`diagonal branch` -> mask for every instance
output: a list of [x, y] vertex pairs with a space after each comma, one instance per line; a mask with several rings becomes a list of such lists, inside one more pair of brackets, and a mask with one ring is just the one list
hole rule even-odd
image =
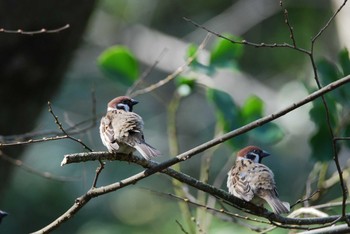
[[[222, 190], [200, 181], [188, 175], [169, 168], [166, 168], [158, 172], [163, 173], [191, 186], [228, 202], [232, 206], [244, 211], [267, 219], [274, 224], [294, 225], [298, 226], [319, 224], [322, 225], [333, 222], [336, 220], [340, 221], [345, 220], [340, 216], [332, 216], [316, 218], [293, 218], [285, 217], [272, 213], [261, 207], [255, 206], [254, 204], [246, 202], [233, 196]], [[80, 161], [95, 160], [117, 160], [135, 163], [144, 167], [149, 168], [140, 173], [147, 174], [147, 171], [151, 171], [158, 170], [155, 168], [162, 168], [163, 163], [159, 163], [145, 160], [145, 159], [134, 156], [122, 154], [114, 154], [106, 152], [93, 152], [89, 153], [82, 153], [66, 155], [61, 165], [65, 165], [69, 163], [76, 163]], [[135, 178], [135, 175], [119, 182], [94, 189], [96, 191], [90, 191], [86, 194], [90, 199], [97, 196], [113, 191], [117, 190], [122, 187], [126, 186], [125, 182], [133, 184], [130, 180]], [[278, 225], [281, 227], [286, 228], [291, 228], [291, 226]], [[309, 227], [300, 227], [300, 229], [309, 229]]]

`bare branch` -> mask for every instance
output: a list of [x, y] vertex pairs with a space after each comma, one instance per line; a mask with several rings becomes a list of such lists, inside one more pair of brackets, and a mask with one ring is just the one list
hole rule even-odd
[[60, 130], [61, 130], [64, 135], [65, 133], [66, 138], [68, 138], [82, 145], [84, 149], [88, 150], [88, 151], [92, 152], [93, 150], [89, 148], [86, 144], [81, 141], [81, 139], [78, 139], [69, 135], [67, 131], [65, 130], [64, 129], [61, 123], [58, 119], [58, 118], [54, 113], [50, 102], [48, 102], [48, 106], [49, 108], [48, 110], [51, 114], [55, 120], [55, 122]]
[[161, 59], [164, 55], [167, 50], [166, 47], [160, 54], [157, 60], [144, 72], [143, 73], [139, 79], [134, 82], [134, 84], [130, 87], [129, 88], [126, 93], [127, 96], [131, 96], [130, 95], [137, 86], [145, 80], [145, 78], [149, 76], [149, 75], [158, 64], [159, 63]]
[[280, 2], [280, 6], [282, 7], [284, 15], [286, 26], [287, 24], [290, 33], [290, 37], [293, 43], [294, 48], [296, 48], [297, 47], [296, 42], [296, 40], [294, 36], [293, 28], [290, 23], [287, 9], [283, 7], [283, 1], [281, 0]]
[[63, 182], [72, 181], [76, 181], [79, 179], [77, 178], [68, 177], [62, 176], [56, 176], [48, 172], [44, 172], [37, 170], [30, 166], [26, 164], [22, 161], [18, 159], [15, 159], [7, 155], [3, 152], [0, 149], [0, 158], [7, 162], [28, 172], [33, 174], [37, 175], [46, 179], [54, 180]]
[[43, 34], [58, 33], [69, 28], [71, 26], [68, 24], [65, 25], [59, 28], [49, 30], [44, 28], [43, 28], [39, 30], [29, 31], [25, 31], [21, 29], [14, 30], [10, 30], [2, 28], [0, 28], [0, 33], [3, 32], [3, 33], [20, 34], [32, 36], [38, 34]]
[[188, 234], [189, 234], [184, 228], [182, 224], [177, 220], [174, 221], [178, 224], [178, 225], [183, 233]]
[[192, 20], [188, 18], [184, 17], [183, 19], [188, 22], [189, 22], [195, 26], [204, 30], [218, 37], [226, 40], [230, 42], [235, 44], [239, 44], [246, 45], [258, 48], [265, 48], [263, 47], [270, 48], [287, 48], [296, 50], [301, 52], [305, 54], [310, 54], [310, 51], [308, 51], [302, 48], [298, 47], [293, 47], [295, 46], [287, 43], [263, 43], [265, 42], [258, 43], [250, 42], [246, 40], [239, 41], [233, 40], [219, 33], [207, 28], [204, 26], [200, 24], [199, 24]]

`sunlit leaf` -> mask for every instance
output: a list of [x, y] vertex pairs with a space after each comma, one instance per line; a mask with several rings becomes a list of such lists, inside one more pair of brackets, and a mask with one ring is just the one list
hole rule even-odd
[[[198, 72], [206, 74], [210, 76], [215, 72], [215, 68], [214, 67], [205, 65], [199, 62], [198, 61], [195, 57], [194, 59], [191, 63], [190, 66], [192, 70]], [[190, 45], [187, 50], [187, 58], [189, 58], [195, 56], [198, 49], [198, 46], [194, 44], [190, 44]]]
[[187, 49], [187, 55], [188, 59], [190, 57], [196, 56], [195, 55], [198, 49], [198, 46], [194, 44], [190, 44]]
[[[230, 41], [220, 38], [218, 38], [214, 45], [212, 50], [211, 51], [210, 63], [212, 66], [225, 67], [236, 68], [237, 66], [237, 60], [242, 56], [243, 52], [243, 46], [244, 45], [231, 43]], [[223, 34], [228, 38], [237, 41], [241, 41], [241, 39], [232, 35], [227, 34]]]
[[[271, 122], [264, 125], [254, 129], [248, 133], [250, 137], [255, 141], [259, 142], [263, 144], [270, 144], [275, 143], [279, 141], [284, 137], [284, 133], [280, 127], [274, 123]], [[244, 124], [248, 124], [253, 121], [262, 117], [264, 110], [264, 102], [257, 96], [253, 95], [253, 96], [248, 97], [241, 109], [241, 114], [243, 121], [244, 119]]]
[[132, 85], [134, 81], [138, 78], [139, 75], [138, 64], [134, 56], [129, 49], [123, 46], [113, 46], [104, 51], [98, 58], [98, 64], [101, 69], [107, 76], [109, 78], [115, 81], [120, 82], [128, 86]]
[[194, 88], [195, 88], [196, 82], [194, 78], [183, 76], [179, 76], [175, 78], [175, 84], [177, 87], [178, 88], [182, 86], [182, 87], [187, 86], [188, 86], [189, 90], [190, 88], [191, 93]]
[[248, 123], [262, 117], [263, 113], [264, 105], [263, 101], [258, 97], [256, 96], [252, 96], [248, 97], [243, 106], [241, 110], [242, 116], [245, 121], [245, 123]]

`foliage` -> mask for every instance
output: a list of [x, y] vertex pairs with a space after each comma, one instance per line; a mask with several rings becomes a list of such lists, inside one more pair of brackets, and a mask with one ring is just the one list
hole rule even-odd
[[[328, 127], [327, 126], [326, 109], [325, 109], [322, 101], [319, 99], [314, 101], [312, 109], [310, 111], [310, 118], [315, 124], [316, 128], [314, 133], [310, 139], [310, 144], [312, 148], [312, 157], [318, 161], [327, 161], [333, 159], [332, 148], [332, 137]], [[329, 120], [332, 127], [337, 130], [336, 134], [339, 135], [348, 136], [350, 132], [350, 107], [349, 103], [350, 95], [347, 89], [338, 89], [326, 96], [327, 104], [328, 102]], [[339, 65], [330, 62], [324, 59], [322, 59], [317, 62], [317, 66], [321, 83], [325, 85], [335, 81], [340, 78], [350, 74], [350, 63], [348, 50], [344, 49], [339, 54]], [[349, 141], [346, 145], [350, 146]]]
[[135, 57], [132, 53], [127, 47], [123, 46], [112, 46], [104, 51], [98, 58], [97, 62], [100, 68], [107, 76], [109, 78], [116, 82], [119, 82], [127, 86], [131, 86], [136, 79], [138, 78], [139, 74], [138, 64]]

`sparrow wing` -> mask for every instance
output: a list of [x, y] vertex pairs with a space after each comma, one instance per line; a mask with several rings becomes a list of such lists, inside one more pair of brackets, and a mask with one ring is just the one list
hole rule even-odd
[[123, 114], [114, 119], [112, 123], [114, 131], [114, 136], [117, 140], [126, 144], [138, 150], [143, 157], [148, 160], [152, 158], [160, 155], [160, 152], [145, 142], [143, 131], [143, 121], [141, 117], [137, 114], [133, 112], [123, 112]]
[[255, 169], [257, 172], [254, 181], [256, 181], [254, 184], [254, 188], [256, 192], [257, 195], [267, 201], [267, 202], [273, 210], [275, 214], [276, 213], [279, 214], [283, 213], [287, 213], [290, 211], [290, 207], [289, 203], [285, 202], [282, 202], [279, 198], [277, 191], [276, 186], [274, 179], [274, 175], [272, 171], [266, 166], [262, 164], [257, 164], [256, 168]]
[[246, 201], [250, 201], [254, 198], [254, 193], [250, 184], [250, 175], [249, 161], [245, 162], [242, 159], [241, 161], [237, 161], [236, 164], [230, 171], [227, 183], [227, 187], [229, 188], [229, 192], [231, 193], [237, 197], [242, 199]]

